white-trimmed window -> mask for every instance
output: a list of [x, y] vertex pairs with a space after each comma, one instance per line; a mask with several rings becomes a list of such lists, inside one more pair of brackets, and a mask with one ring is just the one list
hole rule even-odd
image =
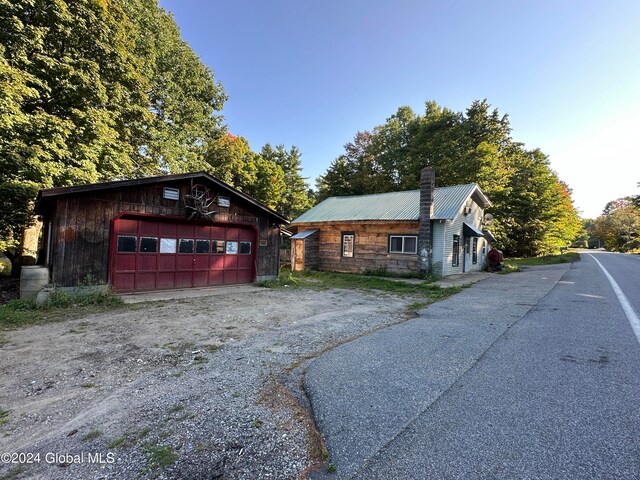
[[472, 264], [477, 264], [478, 262], [478, 237], [473, 237], [472, 246]]
[[389, 253], [417, 254], [417, 236], [411, 235], [389, 235]]
[[453, 235], [452, 257], [452, 266], [455, 267], [459, 266], [460, 254], [460, 236], [458, 235]]
[[175, 254], [177, 250], [177, 239], [173, 238], [160, 238], [160, 254]]
[[141, 237], [139, 243], [139, 253], [157, 253], [158, 249], [158, 238], [152, 237]]
[[238, 242], [236, 241], [227, 241], [226, 244], [226, 254], [233, 255], [239, 254], [238, 253]]
[[136, 253], [137, 249], [136, 246], [137, 240], [137, 236], [122, 235], [117, 236], [117, 253]]
[[251, 242], [246, 241], [243, 241], [239, 242], [239, 254], [251, 254]]
[[354, 232], [342, 232], [342, 257], [350, 258], [354, 257], [354, 250], [355, 236]]

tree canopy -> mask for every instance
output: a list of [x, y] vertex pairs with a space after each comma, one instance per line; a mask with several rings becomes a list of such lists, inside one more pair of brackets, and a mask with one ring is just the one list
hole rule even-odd
[[604, 245], [608, 250], [622, 252], [640, 253], [640, 207], [636, 204], [638, 196], [630, 196], [611, 201], [607, 203], [603, 211], [602, 215], [597, 218], [594, 223], [594, 236], [603, 241]]
[[486, 101], [474, 101], [465, 112], [455, 112], [432, 101], [426, 102], [424, 114], [418, 115], [408, 107], [402, 107], [383, 124], [375, 127], [371, 132], [357, 132], [353, 141], [346, 144], [344, 153], [334, 160], [326, 172], [316, 180], [319, 200], [335, 195], [352, 195], [414, 189], [418, 189], [421, 168], [429, 165], [436, 170], [436, 187], [477, 182], [493, 203], [490, 210], [496, 220], [491, 229], [506, 254], [518, 256], [532, 256], [550, 253], [570, 244], [581, 233], [582, 225], [572, 202], [570, 189], [550, 167], [547, 156], [539, 150], [527, 150], [524, 145], [512, 139], [508, 117], [491, 108]]
[[293, 145], [288, 151], [283, 144], [274, 147], [269, 144], [264, 145], [259, 153], [252, 151], [246, 138], [226, 133], [210, 138], [205, 145], [204, 169], [229, 184], [250, 195], [288, 218], [293, 218], [310, 208], [313, 202], [307, 184], [301, 174], [300, 151]]
[[171, 15], [158, 6], [158, 0], [0, 0], [0, 200], [3, 204], [0, 219], [0, 250], [19, 246], [21, 233], [32, 219], [33, 203], [38, 189], [160, 174], [206, 170], [285, 214], [295, 214], [309, 206], [308, 188], [300, 174], [300, 152], [295, 148], [265, 146], [261, 155], [251, 151], [245, 139], [228, 135], [220, 112], [227, 98], [224, 90], [212, 71], [181, 38], [179, 29]]
[[181, 39], [173, 18], [158, 6], [156, 0], [0, 0], [0, 194], [7, 202], [2, 209], [13, 213], [12, 226], [7, 228], [5, 215], [0, 230], [4, 247], [17, 242], [17, 232], [25, 223], [13, 221], [29, 216], [30, 207], [25, 198], [33, 199], [38, 188], [69, 185], [187, 170], [198, 164], [199, 154], [207, 137], [221, 127], [220, 118], [213, 113], [221, 109], [226, 96], [221, 86], [215, 82], [213, 74]]

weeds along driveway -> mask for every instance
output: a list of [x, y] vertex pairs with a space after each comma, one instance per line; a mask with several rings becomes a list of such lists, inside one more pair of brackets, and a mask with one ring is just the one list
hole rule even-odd
[[39, 454], [39, 460], [32, 463], [0, 463], [0, 478], [101, 478], [299, 478], [323, 455], [309, 416], [280, 381], [289, 367], [333, 345], [375, 329], [412, 317], [407, 307], [426, 297], [344, 289], [323, 290], [283, 288], [164, 302], [143, 303], [77, 319], [2, 332], [6, 341], [0, 348], [0, 452]]

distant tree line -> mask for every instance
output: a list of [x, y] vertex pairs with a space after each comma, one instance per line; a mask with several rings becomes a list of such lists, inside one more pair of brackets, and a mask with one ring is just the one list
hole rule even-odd
[[601, 215], [596, 219], [585, 220], [585, 227], [589, 236], [588, 243], [590, 247], [604, 247], [609, 250], [626, 253], [640, 253], [640, 194], [617, 199], [607, 203]]
[[301, 176], [300, 153], [296, 148], [264, 146], [259, 154], [251, 151], [245, 139], [229, 135], [220, 112], [228, 96], [211, 71], [180, 37], [180, 32], [172, 16], [159, 7], [156, 0], [0, 0], [0, 250], [19, 254], [24, 230], [33, 220], [33, 203], [38, 189], [170, 173], [204, 170], [217, 176], [288, 216], [295, 216], [310, 206], [308, 187]]
[[430, 166], [436, 170], [436, 186], [443, 187], [458, 184], [477, 183], [494, 204], [488, 211], [494, 215], [495, 221], [491, 228], [505, 254], [512, 256], [535, 256], [552, 253], [572, 243], [582, 233], [582, 224], [572, 202], [571, 190], [550, 167], [548, 157], [538, 149], [529, 150], [511, 137], [511, 129], [507, 115], [500, 115], [497, 109], [492, 110], [486, 101], [475, 101], [463, 112], [455, 112], [432, 101], [426, 102], [424, 112], [421, 116], [408, 107], [402, 107], [384, 123], [368, 131], [358, 132], [352, 141], [345, 145], [344, 153], [334, 160], [326, 172], [316, 180], [318, 200], [333, 196], [388, 192], [418, 188], [420, 172], [423, 167]]

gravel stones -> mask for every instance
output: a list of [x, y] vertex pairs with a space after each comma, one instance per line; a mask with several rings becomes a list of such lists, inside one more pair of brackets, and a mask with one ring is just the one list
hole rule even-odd
[[[10, 411], [6, 425], [0, 426], [0, 451], [41, 454], [39, 464], [0, 464], [0, 476], [10, 472], [20, 478], [66, 479], [139, 478], [224, 479], [299, 478], [314, 465], [313, 423], [304, 407], [305, 396], [298, 386], [304, 360], [336, 344], [389, 324], [407, 319], [404, 308], [414, 300], [386, 294], [342, 290], [320, 291], [302, 289], [264, 290], [253, 292], [140, 304], [115, 312], [6, 332], [8, 342], [0, 348], [1, 408]], [[45, 454], [71, 454], [67, 461], [46, 462]]]

